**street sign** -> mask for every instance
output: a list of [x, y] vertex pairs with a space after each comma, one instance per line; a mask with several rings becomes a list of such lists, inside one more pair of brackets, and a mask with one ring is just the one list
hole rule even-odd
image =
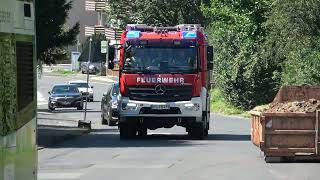
[[79, 68], [79, 64], [78, 60], [81, 54], [80, 52], [72, 52], [71, 55], [71, 71], [77, 71], [81, 68]]
[[107, 41], [101, 41], [101, 53], [107, 53]]

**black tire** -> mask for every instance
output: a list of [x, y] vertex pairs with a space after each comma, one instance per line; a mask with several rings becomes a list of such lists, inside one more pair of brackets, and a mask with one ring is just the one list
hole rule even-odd
[[203, 137], [208, 137], [209, 135], [209, 130], [207, 129], [205, 129], [204, 134], [205, 136]]
[[108, 122], [109, 126], [116, 126], [117, 124], [117, 122], [115, 121], [109, 120]]
[[93, 102], [94, 102], [94, 99], [93, 98], [88, 101]]
[[77, 108], [77, 110], [83, 110], [83, 105], [79, 105]]
[[108, 125], [108, 121], [102, 116], [104, 115], [101, 115], [101, 124], [104, 125]]
[[122, 123], [119, 125], [120, 133], [120, 139], [122, 140], [126, 140], [134, 138], [136, 135], [136, 127], [132, 124], [126, 123]]
[[48, 106], [48, 110], [50, 111], [54, 111], [56, 109], [54, 107]]
[[205, 127], [203, 122], [194, 122], [190, 130], [189, 136], [190, 135], [196, 139], [201, 140], [203, 140], [205, 137]]
[[[205, 121], [203, 122], [206, 122], [206, 125], [204, 133], [205, 133], [205, 137], [208, 137], [209, 133], [210, 125], [210, 119], [209, 120], [207, 115], [205, 117]], [[210, 115], [209, 117], [210, 118]]]
[[147, 130], [148, 132], [147, 128], [141, 127], [140, 127], [138, 131], [138, 136], [143, 137], [147, 136]]

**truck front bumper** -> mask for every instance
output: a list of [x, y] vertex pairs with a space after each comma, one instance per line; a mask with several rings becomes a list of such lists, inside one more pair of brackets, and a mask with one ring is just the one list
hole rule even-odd
[[120, 118], [131, 117], [138, 117], [142, 118], [146, 117], [153, 117], [166, 118], [164, 117], [173, 118], [195, 118], [197, 122], [202, 120], [202, 108], [203, 110], [201, 99], [200, 97], [193, 98], [189, 101], [167, 102], [155, 102], [139, 101], [131, 100], [127, 97], [123, 97], [120, 103]]

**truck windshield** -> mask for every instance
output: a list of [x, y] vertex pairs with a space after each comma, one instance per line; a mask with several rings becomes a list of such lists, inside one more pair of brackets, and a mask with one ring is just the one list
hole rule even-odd
[[138, 72], [164, 73], [195, 73], [197, 69], [198, 59], [197, 54], [197, 47], [185, 47], [181, 48], [167, 47], [163, 48], [157, 47], [135, 47], [130, 48], [126, 50], [123, 70], [133, 72], [133, 73]]

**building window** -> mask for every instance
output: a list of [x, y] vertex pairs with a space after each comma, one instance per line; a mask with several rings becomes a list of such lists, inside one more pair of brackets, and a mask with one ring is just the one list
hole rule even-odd
[[25, 3], [24, 6], [24, 17], [28, 17], [31, 18], [31, 4], [29, 4]]

